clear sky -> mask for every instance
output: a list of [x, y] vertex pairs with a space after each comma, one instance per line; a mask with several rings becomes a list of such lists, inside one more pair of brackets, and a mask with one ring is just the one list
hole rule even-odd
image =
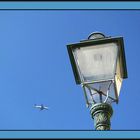
[[[15, 10], [1, 11], [0, 12], [0, 113], [0, 130], [30, 129], [35, 130], [94, 130], [93, 120], [90, 115], [90, 111], [86, 106], [83, 92], [80, 86], [76, 85], [69, 58], [66, 46], [67, 44], [74, 43], [87, 38], [89, 34], [95, 31], [103, 32], [107, 36], [123, 36], [124, 38], [125, 50], [128, 74], [128, 79], [124, 80], [120, 95], [120, 101], [118, 105], [113, 104], [114, 113], [111, 119], [111, 128], [114, 130], [140, 130], [140, 87], [139, 83], [140, 63], [140, 11], [134, 10], [53, 10], [44, 10], [40, 11], [34, 10]], [[46, 111], [40, 111], [34, 108], [34, 104], [42, 104], [47, 105], [50, 109]]]

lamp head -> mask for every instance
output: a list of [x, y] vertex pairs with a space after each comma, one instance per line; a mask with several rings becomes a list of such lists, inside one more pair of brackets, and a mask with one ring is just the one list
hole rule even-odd
[[124, 46], [123, 37], [107, 37], [106, 38], [104, 34], [97, 32], [95, 34], [95, 32], [90, 35], [89, 34], [88, 40], [82, 41], [83, 42], [67, 45], [68, 51], [72, 66], [75, 79], [77, 84], [81, 84], [83, 88], [88, 106], [92, 104], [104, 102], [110, 103], [113, 102], [118, 102], [118, 99], [123, 79], [127, 78], [127, 73], [125, 57]]

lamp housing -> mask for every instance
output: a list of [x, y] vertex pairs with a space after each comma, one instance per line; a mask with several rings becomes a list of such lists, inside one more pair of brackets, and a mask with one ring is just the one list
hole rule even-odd
[[75, 79], [76, 83], [77, 84], [81, 84], [82, 88], [83, 88], [86, 100], [86, 103], [88, 107], [93, 104], [98, 103], [110, 103], [114, 102], [118, 103], [120, 91], [123, 79], [127, 78], [127, 71], [125, 55], [123, 37], [105, 37], [103, 34], [99, 33], [99, 36], [97, 32], [95, 37], [94, 38], [94, 34], [89, 36], [88, 40], [84, 40], [77, 43], [67, 45], [68, 52], [70, 59]]

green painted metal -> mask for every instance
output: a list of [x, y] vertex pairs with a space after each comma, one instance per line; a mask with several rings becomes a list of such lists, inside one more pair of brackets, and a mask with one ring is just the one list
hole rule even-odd
[[113, 114], [113, 110], [111, 106], [109, 104], [105, 103], [98, 103], [100, 104], [96, 104], [92, 106], [90, 110], [92, 118], [94, 119], [94, 125], [96, 130], [110, 130], [111, 122], [110, 124], [110, 119]]
[[123, 37], [116, 37], [114, 38], [110, 37], [106, 37], [101, 39], [96, 39], [84, 40], [79, 43], [71, 44], [67, 45], [68, 52], [70, 59], [73, 71], [75, 78], [76, 84], [81, 84], [82, 82], [80, 78], [80, 75], [79, 75], [77, 67], [75, 61], [73, 54], [73, 50], [77, 48], [83, 47], [87, 47], [91, 45], [95, 45], [108, 43], [115, 42], [117, 43], [119, 48], [120, 48], [120, 55], [122, 59], [123, 69], [123, 77], [124, 79], [128, 77], [127, 74], [126, 60], [125, 57], [124, 44]]

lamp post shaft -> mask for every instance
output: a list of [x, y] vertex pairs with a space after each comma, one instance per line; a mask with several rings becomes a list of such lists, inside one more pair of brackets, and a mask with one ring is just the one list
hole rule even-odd
[[98, 103], [100, 104], [96, 104], [92, 106], [90, 111], [91, 111], [92, 118], [94, 119], [94, 125], [96, 130], [110, 130], [111, 122], [110, 124], [110, 119], [113, 113], [113, 109], [112, 108], [109, 104], [105, 103]]

